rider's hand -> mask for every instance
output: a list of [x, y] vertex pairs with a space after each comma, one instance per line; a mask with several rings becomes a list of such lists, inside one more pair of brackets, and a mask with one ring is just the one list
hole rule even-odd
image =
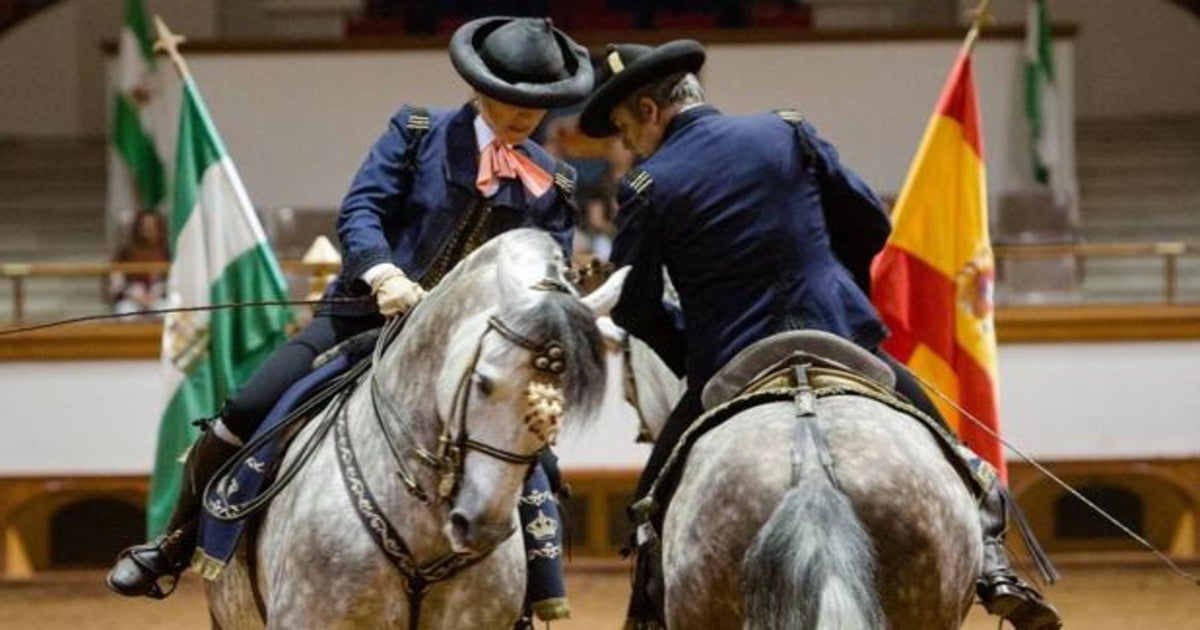
[[411, 280], [397, 267], [393, 267], [384, 271], [371, 281], [372, 294], [376, 297], [378, 307], [382, 315], [389, 317], [395, 315], [403, 315], [425, 296], [425, 291], [415, 282]]

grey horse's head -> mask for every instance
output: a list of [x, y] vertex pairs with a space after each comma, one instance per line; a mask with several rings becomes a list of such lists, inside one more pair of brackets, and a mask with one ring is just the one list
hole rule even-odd
[[460, 473], [453, 495], [447, 497], [446, 533], [457, 552], [481, 552], [495, 546], [512, 533], [516, 501], [529, 464], [495, 455], [499, 452], [529, 457], [550, 446], [565, 423], [586, 423], [593, 420], [605, 387], [604, 345], [593, 315], [564, 280], [564, 258], [556, 243], [545, 233], [519, 229], [499, 236], [457, 267], [430, 298], [442, 304], [442, 318], [456, 310], [446, 305], [458, 305], [461, 321], [442, 323], [450, 328], [437, 389], [439, 415], [451, 425], [452, 440], [465, 436], [483, 448], [465, 447], [460, 454]]

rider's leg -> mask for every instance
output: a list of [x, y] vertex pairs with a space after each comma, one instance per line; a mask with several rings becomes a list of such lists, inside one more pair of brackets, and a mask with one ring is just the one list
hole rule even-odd
[[192, 446], [187, 457], [184, 480], [165, 534], [150, 541], [124, 550], [108, 575], [107, 584], [117, 593], [128, 596], [164, 597], [171, 592], [158, 587], [158, 581], [165, 576], [176, 578], [190, 564], [195, 547], [203, 491], [214, 473], [237, 451], [240, 444], [251, 437], [276, 400], [294, 383], [310, 371], [313, 359], [326, 349], [368, 327], [370, 318], [342, 318], [316, 317], [304, 330], [269, 356], [240, 390], [228, 400], [217, 418]]
[[[239, 448], [222, 440], [211, 429], [203, 432], [188, 451], [179, 495], [164, 534], [151, 541], [124, 550], [105, 581], [113, 591], [126, 596], [146, 596], [159, 599], [171, 594], [179, 575], [190, 565], [195, 547], [197, 521], [203, 492], [210, 477]], [[171, 578], [165, 587], [158, 582], [163, 577]]]
[[[977, 592], [987, 612], [1006, 618], [1019, 630], [1050, 630], [1061, 627], [1061, 621], [1056, 610], [1045, 601], [1036, 589], [1018, 577], [1012, 570], [1004, 544], [1007, 526], [1007, 507], [1006, 490], [998, 479], [980, 501], [980, 517], [983, 536], [983, 566], [977, 584]], [[938, 422], [949, 431], [949, 426], [909, 370], [885, 352], [877, 350], [876, 354], [891, 366], [896, 376], [896, 390], [923, 412]], [[979, 468], [978, 456], [968, 449], [960, 448], [955, 450], [969, 460], [965, 463], [970, 471]]]
[[[644, 537], [635, 541], [637, 550], [631, 595], [625, 626], [626, 630], [661, 628], [665, 592], [659, 564], [658, 551]], [[654, 445], [650, 456], [639, 480], [634, 496], [636, 501], [646, 497], [683, 434], [701, 414], [703, 409], [700, 399], [701, 388], [689, 388], [672, 411]], [[661, 531], [661, 525], [665, 510], [678, 482], [679, 471], [660, 481], [655, 489], [655, 503], [657, 507], [648, 516], [656, 531]], [[638, 515], [633, 515], [637, 525], [644, 519]]]

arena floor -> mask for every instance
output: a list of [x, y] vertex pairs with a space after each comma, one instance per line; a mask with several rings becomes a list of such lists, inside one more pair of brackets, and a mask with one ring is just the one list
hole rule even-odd
[[[90, 630], [167, 628], [185, 630], [208, 628], [200, 583], [194, 577], [186, 581], [174, 597], [162, 602], [124, 600], [108, 593], [103, 586], [101, 572], [63, 572], [20, 583], [0, 583], [0, 629]], [[1064, 580], [1049, 593], [1066, 618], [1068, 628], [1095, 630], [1125, 630], [1141, 628], [1172, 629], [1200, 628], [1200, 589], [1162, 569], [1155, 567], [1066, 567]], [[574, 630], [621, 627], [627, 583], [624, 571], [590, 570], [570, 574], [574, 619], [552, 626], [556, 630]], [[993, 630], [998, 625], [976, 606], [965, 627], [971, 630]]]

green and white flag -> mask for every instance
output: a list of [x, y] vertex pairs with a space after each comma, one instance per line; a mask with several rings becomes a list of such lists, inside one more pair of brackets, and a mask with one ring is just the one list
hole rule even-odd
[[[169, 297], [174, 307], [288, 299], [285, 281], [236, 170], [192, 80], [185, 77], [180, 108], [174, 195], [170, 217], [172, 264], [168, 279]], [[164, 369], [168, 375], [168, 401], [161, 423], [148, 514], [148, 532], [161, 533], [170, 515], [181, 481], [181, 460], [199, 430], [191, 422], [214, 415], [227, 395], [232, 394], [266, 356], [284, 340], [293, 315], [287, 306], [274, 306], [174, 313], [165, 320], [162, 343]]]
[[156, 210], [166, 194], [164, 169], [154, 138], [152, 108], [159, 94], [152, 37], [143, 0], [126, 0], [124, 21], [119, 38], [118, 53], [112, 73], [112, 89], [110, 119], [111, 156], [109, 162], [108, 225], [110, 245], [116, 245], [124, 235], [117, 232], [127, 224], [137, 210]]
[[1030, 133], [1033, 175], [1037, 182], [1056, 188], [1056, 170], [1060, 165], [1060, 131], [1058, 127], [1059, 112], [1049, 23], [1045, 0], [1028, 0], [1027, 7], [1025, 61], [1025, 111]]

